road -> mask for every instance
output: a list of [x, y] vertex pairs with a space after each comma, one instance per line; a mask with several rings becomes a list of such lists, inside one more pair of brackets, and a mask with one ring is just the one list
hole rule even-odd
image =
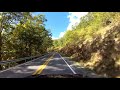
[[63, 57], [58, 53], [54, 52], [50, 53], [49, 53], [41, 57], [37, 58], [33, 60], [10, 68], [2, 71], [0, 71], [0, 78], [31, 78], [31, 76], [48, 75], [57, 75], [55, 76], [62, 75], [72, 75], [74, 76], [79, 75], [77, 76], [78, 78], [80, 74], [80, 78], [83, 77], [87, 77], [85, 76], [92, 78], [98, 78], [103, 77], [103, 76], [95, 74], [95, 72], [94, 72], [89, 69], [81, 67], [78, 65], [73, 61], [69, 60], [69, 58]]
[[55, 52], [51, 53], [50, 53], [44, 56], [33, 60], [23, 64], [18, 65], [14, 67], [10, 68], [6, 70], [0, 71], [0, 78], [24, 78], [31, 75], [35, 75], [42, 74], [40, 75], [55, 74], [76, 74], [75, 70], [71, 67], [68, 63], [59, 53], [53, 53]]

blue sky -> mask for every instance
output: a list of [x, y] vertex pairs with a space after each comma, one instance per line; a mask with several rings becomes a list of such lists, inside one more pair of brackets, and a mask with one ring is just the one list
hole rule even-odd
[[80, 13], [79, 11], [79, 13], [77, 12], [78, 13], [73, 12], [69, 13], [71, 12], [35, 12], [34, 15], [40, 14], [44, 14], [47, 20], [47, 22], [45, 24], [47, 29], [51, 29], [50, 30], [52, 34], [52, 38], [55, 39], [59, 38], [63, 36], [66, 30], [72, 28], [70, 27], [76, 23], [74, 22], [79, 22], [80, 21], [79, 18], [80, 20], [79, 15], [81, 17], [82, 14], [84, 15], [86, 13]]

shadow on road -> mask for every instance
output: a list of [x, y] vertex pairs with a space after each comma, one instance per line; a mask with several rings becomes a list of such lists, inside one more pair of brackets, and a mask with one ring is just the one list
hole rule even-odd
[[0, 78], [23, 78], [31, 75], [38, 69], [40, 65], [42, 65], [45, 61], [50, 55], [49, 55], [46, 57], [41, 58], [41, 57], [34, 60], [20, 65], [13, 67], [10, 68], [2, 71], [0, 71]]

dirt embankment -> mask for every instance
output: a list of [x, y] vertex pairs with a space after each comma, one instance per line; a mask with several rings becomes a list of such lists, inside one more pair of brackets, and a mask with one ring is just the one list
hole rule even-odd
[[102, 29], [95, 33], [91, 39], [87, 40], [82, 40], [78, 43], [72, 43], [67, 45], [59, 51], [62, 53], [63, 53], [68, 56], [71, 56], [73, 60], [78, 62], [85, 67], [89, 68], [95, 71], [96, 73], [101, 74], [105, 74], [111, 77], [116, 77], [120, 75], [119, 71], [120, 73], [120, 23], [114, 23]]

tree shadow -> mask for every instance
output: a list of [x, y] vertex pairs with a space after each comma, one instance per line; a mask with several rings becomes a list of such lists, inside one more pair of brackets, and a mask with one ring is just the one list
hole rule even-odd
[[43, 64], [48, 57], [50, 57], [50, 55], [46, 56], [45, 56], [35, 59], [32, 61], [22, 64], [18, 65], [19, 66], [12, 67], [8, 69], [1, 71], [0, 72], [0, 78], [22, 78], [32, 75], [39, 67], [39, 66]]
[[74, 66], [74, 62], [71, 61], [71, 63], [69, 59], [68, 61], [69, 58], [63, 57], [72, 68], [76, 73], [75, 75], [68, 66], [64, 61], [65, 60], [63, 60], [59, 57], [58, 56], [56, 57], [52, 60], [51, 61], [47, 66], [42, 72], [40, 75], [43, 76], [48, 77], [48, 78], [52, 76], [60, 78], [58, 77], [61, 76], [62, 78], [62, 76], [66, 78], [72, 78], [70, 77], [77, 78], [99, 78], [104, 76], [102, 76], [96, 75], [93, 71], [87, 68], [82, 68], [75, 65]]

